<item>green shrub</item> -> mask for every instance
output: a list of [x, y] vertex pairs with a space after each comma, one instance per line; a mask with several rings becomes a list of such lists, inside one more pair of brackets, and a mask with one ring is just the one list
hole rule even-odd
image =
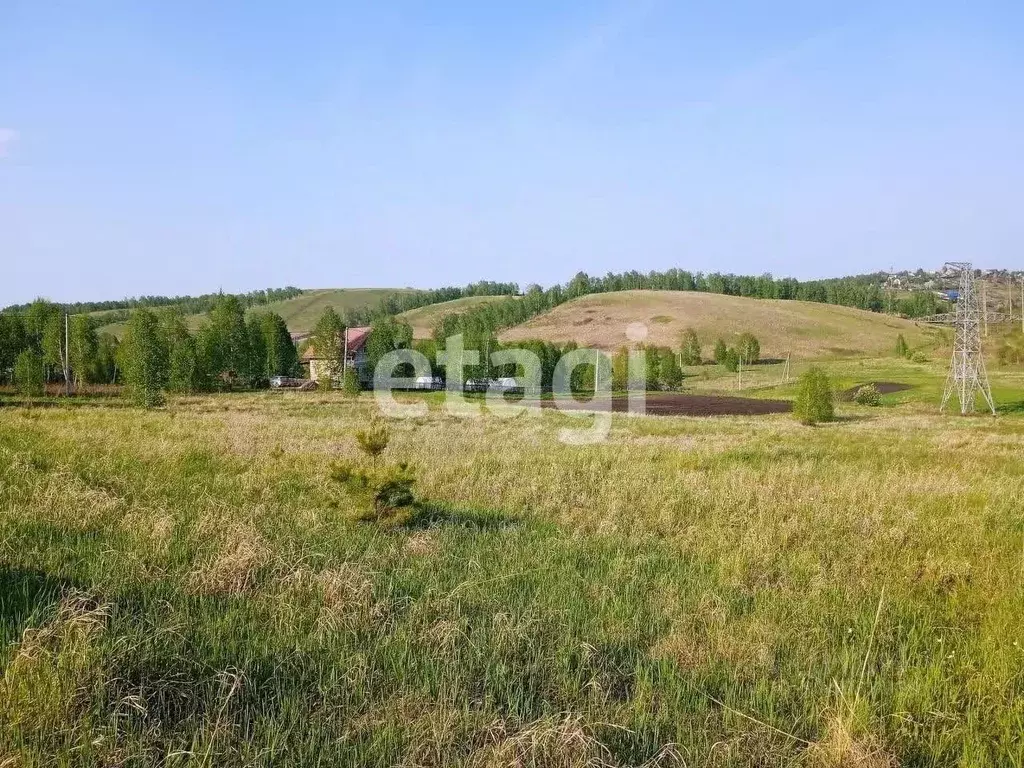
[[359, 395], [361, 388], [357, 372], [354, 368], [347, 368], [343, 376], [342, 389], [345, 394], [350, 395]]
[[877, 387], [873, 384], [868, 384], [858, 388], [854, 395], [853, 400], [856, 404], [871, 406], [877, 406], [881, 404], [881, 397]]
[[910, 356], [910, 361], [916, 363], [925, 363], [929, 362], [929, 358], [925, 354], [921, 352], [913, 352]]
[[833, 395], [830, 381], [827, 375], [817, 367], [813, 367], [800, 377], [798, 394], [794, 406], [793, 412], [795, 417], [804, 424], [812, 425], [823, 422], [833, 421], [834, 417]]

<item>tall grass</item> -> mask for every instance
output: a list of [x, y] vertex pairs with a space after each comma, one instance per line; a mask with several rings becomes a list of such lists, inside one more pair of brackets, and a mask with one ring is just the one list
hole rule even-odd
[[916, 408], [846, 409], [848, 419], [810, 431], [784, 416], [718, 419], [617, 418], [608, 444], [566, 448], [555, 437], [568, 418], [458, 420], [436, 410], [418, 420], [393, 422], [385, 459], [415, 463], [423, 505], [402, 528], [358, 524], [352, 503], [329, 478], [332, 462], [361, 460], [353, 435], [372, 415], [368, 399], [269, 393], [180, 399], [155, 412], [100, 408], [5, 409], [0, 415], [0, 628], [4, 672], [0, 687], [0, 764], [538, 766], [663, 765], [1024, 765], [1023, 418], [946, 419]]

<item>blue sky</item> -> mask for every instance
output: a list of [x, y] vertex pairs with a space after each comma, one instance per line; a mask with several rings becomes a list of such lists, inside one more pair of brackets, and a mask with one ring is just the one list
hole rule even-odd
[[1024, 268], [1024, 11], [1020, 3], [760, 2], [406, 2], [377, 3], [139, 2], [0, 2], [0, 306], [45, 295], [62, 301], [274, 287], [436, 286], [488, 279], [549, 284], [586, 272], [681, 268], [818, 277], [970, 259], [983, 266]]

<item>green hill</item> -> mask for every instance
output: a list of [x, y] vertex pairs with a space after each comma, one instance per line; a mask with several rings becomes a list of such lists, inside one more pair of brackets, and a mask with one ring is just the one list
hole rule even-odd
[[437, 323], [446, 316], [467, 311], [488, 303], [505, 300], [508, 296], [470, 296], [462, 298], [431, 305], [407, 311], [398, 315], [412, 326], [415, 339], [423, 339], [430, 338]]
[[291, 332], [300, 333], [311, 331], [324, 310], [331, 305], [339, 314], [346, 310], [354, 310], [376, 305], [385, 297], [397, 293], [416, 293], [414, 289], [395, 289], [391, 288], [363, 289], [315, 289], [307, 291], [301, 295], [284, 301], [272, 303], [250, 310], [254, 312], [269, 311], [277, 313], [285, 320]]
[[[311, 331], [316, 322], [327, 306], [331, 306], [340, 313], [346, 310], [354, 310], [376, 305], [380, 301], [387, 296], [396, 293], [415, 293], [414, 289], [402, 289], [382, 288], [364, 289], [312, 289], [290, 299], [252, 307], [247, 311], [253, 313], [272, 311], [282, 316], [292, 333], [302, 333]], [[191, 329], [196, 329], [202, 325], [205, 314], [186, 315], [185, 321]], [[113, 323], [101, 327], [100, 332], [110, 332], [119, 337], [124, 329], [124, 323]], [[93, 313], [101, 319], [104, 312]]]

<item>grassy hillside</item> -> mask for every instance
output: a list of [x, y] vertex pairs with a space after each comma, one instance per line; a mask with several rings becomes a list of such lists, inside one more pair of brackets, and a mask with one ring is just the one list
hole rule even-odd
[[252, 311], [272, 311], [282, 316], [292, 332], [307, 332], [311, 330], [325, 309], [330, 306], [340, 313], [345, 310], [353, 310], [375, 305], [388, 295], [395, 293], [415, 293], [410, 289], [380, 288], [382, 289], [317, 289], [308, 291], [300, 296], [288, 300], [268, 304]]
[[[293, 298], [250, 308], [249, 313], [272, 311], [282, 316], [293, 333], [310, 331], [326, 307], [333, 306], [336, 311], [353, 310], [375, 305], [386, 296], [395, 293], [413, 293], [412, 289], [377, 288], [373, 289], [313, 289]], [[193, 329], [199, 328], [205, 317], [205, 313], [186, 316], [186, 323]], [[100, 330], [120, 336], [124, 329], [123, 322], [103, 326]], [[94, 313], [100, 316], [105, 313]]]
[[698, 332], [708, 356], [716, 339], [721, 337], [729, 344], [738, 334], [749, 331], [759, 337], [763, 357], [782, 356], [789, 352], [799, 357], [850, 356], [888, 352], [901, 332], [911, 347], [927, 343], [934, 337], [935, 331], [906, 320], [852, 308], [807, 302], [755, 299], [695, 292], [655, 291], [625, 291], [587, 296], [567, 303], [503, 333], [502, 341], [537, 339], [561, 342], [576, 341], [582, 345], [610, 350], [628, 343], [627, 328], [631, 323], [643, 323], [648, 329], [647, 343], [677, 347], [682, 331], [692, 327]]
[[430, 338], [436, 324], [443, 318], [449, 315], [465, 312], [491, 302], [505, 300], [507, 296], [471, 296], [422, 307], [404, 312], [399, 316], [412, 326], [415, 339]]

